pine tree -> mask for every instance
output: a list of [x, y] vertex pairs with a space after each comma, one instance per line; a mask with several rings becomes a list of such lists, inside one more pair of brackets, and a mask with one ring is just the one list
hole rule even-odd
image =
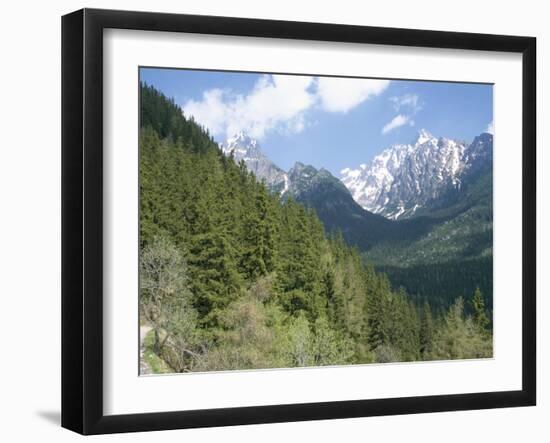
[[194, 237], [190, 252], [189, 262], [192, 279], [191, 287], [195, 297], [194, 304], [204, 325], [213, 326], [218, 326], [223, 309], [239, 296], [242, 286], [241, 279], [237, 271], [235, 262], [232, 258], [234, 254], [226, 238], [221, 234], [214, 232], [204, 233]]
[[380, 346], [388, 342], [387, 322], [386, 292], [384, 286], [384, 282], [378, 277], [375, 287], [368, 294], [368, 300], [367, 304], [368, 308], [368, 337], [367, 339], [371, 350], [375, 350]]
[[486, 330], [490, 323], [486, 313], [484, 300], [480, 290], [476, 287], [471, 303], [472, 308], [473, 312], [473, 320], [475, 325], [481, 330]]
[[322, 294], [326, 302], [326, 306], [328, 317], [333, 325], [336, 327], [341, 327], [344, 322], [344, 309], [341, 297], [336, 294], [335, 281], [335, 276], [332, 269], [326, 269], [322, 277]]
[[471, 317], [464, 317], [464, 301], [460, 296], [444, 316], [434, 336], [432, 353], [431, 357], [434, 359], [456, 359], [479, 358], [486, 358], [492, 356], [492, 339], [486, 330], [480, 330]]
[[433, 321], [431, 309], [429, 304], [425, 300], [423, 307], [421, 324], [420, 335], [420, 352], [423, 360], [428, 360], [430, 356], [434, 331]]
[[321, 290], [321, 274], [318, 264], [318, 258], [321, 253], [318, 237], [320, 226], [312, 220], [312, 214], [295, 202], [288, 200], [283, 207], [283, 214], [281, 222], [281, 243], [280, 262], [278, 268], [278, 286], [281, 302], [289, 312], [294, 313], [301, 310], [306, 311], [310, 319], [316, 318], [325, 306], [319, 297]]
[[269, 210], [269, 200], [267, 194], [267, 190], [262, 186], [258, 186], [253, 200], [253, 205], [247, 216], [245, 223], [245, 249], [242, 260], [242, 267], [247, 278], [252, 281], [272, 271], [274, 266], [275, 244], [274, 240], [275, 236], [275, 226]]

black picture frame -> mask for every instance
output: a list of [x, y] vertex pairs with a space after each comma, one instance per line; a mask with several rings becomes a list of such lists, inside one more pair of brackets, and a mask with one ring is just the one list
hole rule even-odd
[[[95, 434], [312, 420], [536, 405], [536, 38], [525, 37], [417, 30], [207, 16], [83, 9], [64, 16], [62, 20], [62, 426], [83, 434]], [[523, 189], [522, 218], [523, 223], [522, 292], [522, 390], [476, 393], [298, 404], [289, 404], [123, 415], [103, 415], [103, 344], [102, 340], [103, 310], [102, 288], [103, 278], [103, 144], [103, 31], [108, 28], [307, 40], [508, 52], [522, 54], [523, 75], [522, 120]]]

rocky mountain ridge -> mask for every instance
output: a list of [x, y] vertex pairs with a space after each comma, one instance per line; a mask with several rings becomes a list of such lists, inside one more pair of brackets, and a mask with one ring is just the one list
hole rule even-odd
[[417, 211], [450, 190], [460, 190], [464, 176], [473, 172], [492, 160], [492, 150], [493, 138], [491, 134], [484, 133], [474, 139], [471, 144], [443, 137], [435, 137], [426, 130], [420, 130], [414, 142], [407, 144], [396, 144], [386, 149], [376, 156], [368, 164], [362, 164], [356, 169], [346, 168], [341, 171], [341, 180], [350, 191], [355, 201], [366, 210], [393, 219], [401, 219], [413, 217]]

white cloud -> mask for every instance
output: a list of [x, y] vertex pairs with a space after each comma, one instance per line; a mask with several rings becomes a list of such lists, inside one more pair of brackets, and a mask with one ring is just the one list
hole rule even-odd
[[401, 96], [394, 96], [390, 98], [390, 101], [393, 102], [394, 108], [397, 113], [402, 109], [408, 109], [415, 113], [423, 108], [419, 101], [419, 96], [416, 94], [406, 94]]
[[404, 125], [408, 124], [413, 127], [414, 123], [414, 122], [411, 118], [411, 116], [403, 115], [404, 114], [399, 114], [395, 117], [382, 128], [382, 134], [386, 134], [395, 129]]
[[317, 79], [317, 92], [321, 105], [322, 109], [331, 112], [340, 112], [345, 113], [352, 109], [369, 98], [379, 95], [389, 86], [390, 80], [361, 79], [357, 79], [330, 77], [322, 77]]
[[228, 94], [228, 91], [224, 91], [220, 89], [211, 89], [203, 93], [202, 101], [196, 101], [190, 100], [182, 107], [185, 114], [193, 116], [196, 121], [205, 126], [214, 134], [224, 131], [224, 123], [229, 112], [228, 106], [224, 102], [225, 98]]
[[389, 99], [391, 101], [396, 112], [405, 111], [406, 113], [400, 113], [396, 116], [382, 128], [382, 134], [386, 134], [395, 129], [404, 125], [408, 124], [413, 127], [415, 124], [413, 117], [416, 113], [422, 109], [422, 105], [417, 94], [406, 94], [401, 96], [394, 96]]
[[261, 139], [267, 131], [274, 129], [291, 132], [301, 132], [305, 126], [303, 113], [315, 103], [315, 95], [309, 91], [313, 81], [312, 77], [293, 76], [263, 75], [256, 83], [252, 91], [246, 95], [236, 94], [229, 90], [212, 89], [204, 92], [201, 101], [190, 100], [183, 105], [184, 113], [192, 116], [201, 124], [207, 127], [213, 134], [231, 136], [241, 130], [247, 132], [250, 136]]
[[307, 120], [306, 112], [315, 109], [320, 109], [329, 112], [347, 112], [366, 100], [382, 93], [388, 86], [390, 82], [386, 80], [375, 80], [297, 76], [281, 75], [262, 75], [248, 94], [238, 94], [229, 89], [213, 89], [205, 91], [200, 100], [189, 100], [183, 106], [184, 114], [193, 116], [195, 120], [209, 129], [213, 135], [229, 137], [240, 131], [244, 131], [254, 138], [262, 139], [267, 132], [276, 130], [282, 133], [298, 133], [311, 124]]
[[485, 132], [492, 134], [494, 134], [494, 123], [492, 120], [487, 126], [485, 130]]

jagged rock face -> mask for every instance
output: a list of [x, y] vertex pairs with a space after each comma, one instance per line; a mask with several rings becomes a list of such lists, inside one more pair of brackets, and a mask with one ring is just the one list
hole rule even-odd
[[292, 169], [288, 172], [289, 184], [288, 195], [292, 196], [296, 198], [305, 193], [313, 191], [323, 185], [329, 185], [342, 191], [348, 194], [348, 192], [344, 185], [335, 177], [330, 172], [323, 168], [317, 169], [310, 165], [305, 165], [299, 162], [296, 162]]
[[340, 181], [324, 168], [318, 170], [312, 166], [297, 162], [288, 173], [277, 166], [262, 152], [258, 142], [241, 132], [220, 145], [220, 149], [227, 155], [233, 155], [236, 162], [244, 161], [248, 170], [254, 173], [259, 180], [263, 180], [271, 191], [285, 197], [291, 196], [297, 198], [302, 194], [322, 185], [330, 184], [333, 188], [347, 189], [353, 198], [363, 209], [393, 220], [411, 218], [417, 214], [426, 214], [433, 202], [456, 191], [460, 191], [462, 185], [470, 176], [491, 166], [493, 153], [493, 136], [487, 133], [481, 134], [470, 144], [442, 137], [438, 138], [433, 136], [426, 130], [421, 130], [412, 144], [396, 144], [383, 151], [368, 164], [363, 164], [357, 169], [344, 168]]
[[258, 179], [264, 181], [270, 191], [274, 192], [286, 197], [291, 196], [297, 198], [302, 192], [308, 192], [324, 180], [328, 180], [334, 185], [339, 187], [347, 193], [347, 190], [343, 184], [327, 170], [323, 168], [318, 170], [312, 166], [297, 162], [287, 173], [274, 164], [261, 150], [259, 143], [243, 132], [240, 132], [233, 137], [229, 138], [226, 142], [219, 145], [223, 153], [228, 156], [232, 155], [237, 163], [243, 161], [249, 171], [253, 172]]
[[471, 174], [477, 172], [482, 169], [484, 169], [488, 166], [492, 166], [493, 156], [493, 135], [488, 133], [482, 133], [481, 135], [477, 136], [469, 146], [465, 152], [464, 161], [467, 166], [467, 173]]
[[355, 201], [365, 209], [391, 219], [408, 218], [413, 216], [418, 210], [450, 189], [460, 189], [462, 179], [464, 175], [492, 160], [492, 134], [483, 134], [475, 138], [469, 146], [463, 142], [444, 138], [437, 138], [422, 129], [413, 143], [393, 145], [378, 155], [368, 164], [363, 164], [357, 169], [345, 168], [342, 172], [341, 180], [350, 191]]
[[234, 136], [228, 139], [225, 143], [221, 143], [219, 147], [226, 156], [232, 155], [237, 163], [243, 160], [248, 170], [255, 174], [258, 179], [264, 181], [269, 190], [276, 193], [283, 194], [288, 190], [289, 185], [287, 173], [281, 169], [268, 159], [262, 151], [259, 144], [256, 140], [251, 138], [243, 132], [240, 132]]
[[334, 186], [338, 187], [347, 194], [347, 190], [340, 180], [333, 176], [330, 172], [323, 168], [317, 169], [310, 165], [304, 165], [298, 161], [287, 173], [281, 169], [268, 159], [266, 155], [262, 152], [259, 144], [256, 140], [251, 138], [243, 132], [240, 132], [233, 137], [229, 138], [226, 142], [219, 145], [223, 153], [228, 156], [232, 155], [237, 163], [243, 161], [249, 171], [253, 172], [258, 179], [264, 181], [270, 191], [277, 193], [283, 197], [291, 196], [295, 198], [304, 192], [309, 192], [324, 181], [330, 182]]

